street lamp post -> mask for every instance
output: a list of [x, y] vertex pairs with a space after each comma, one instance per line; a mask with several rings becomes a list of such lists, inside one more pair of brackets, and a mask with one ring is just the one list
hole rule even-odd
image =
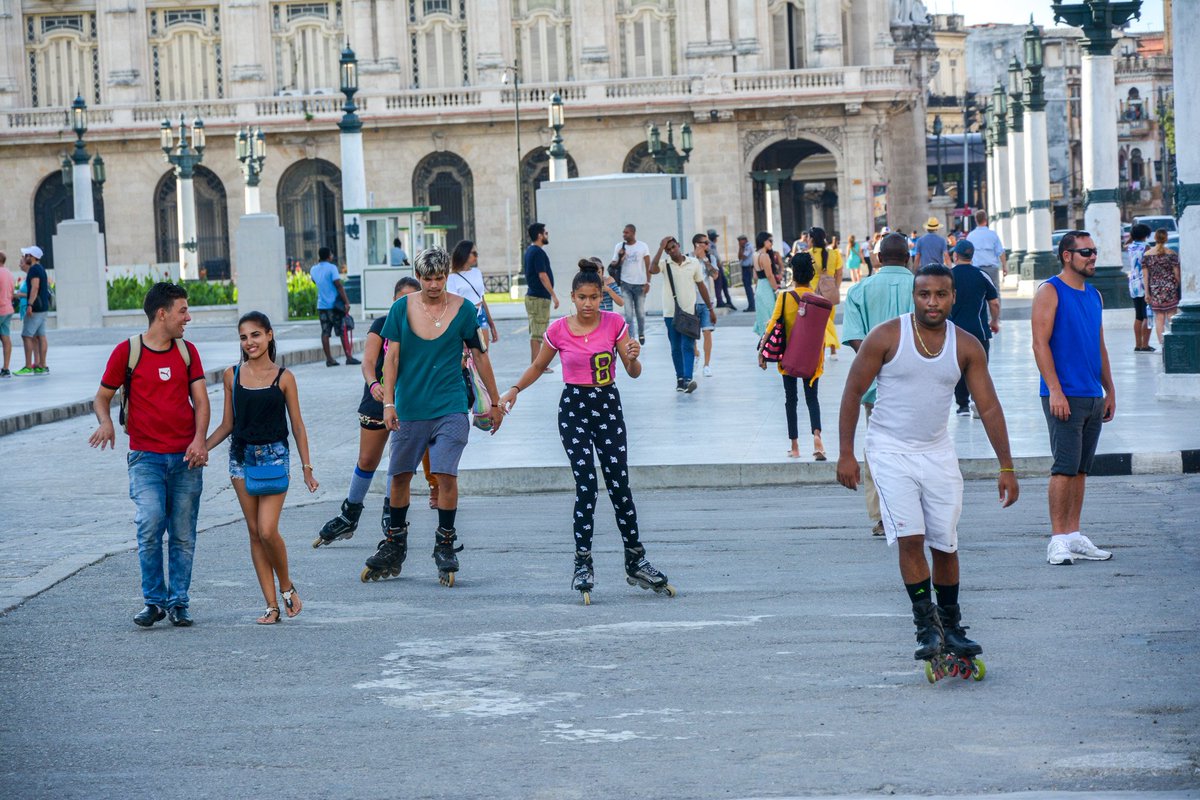
[[169, 120], [163, 119], [160, 131], [160, 143], [166, 161], [174, 166], [177, 180], [177, 215], [179, 246], [180, 277], [184, 280], [194, 280], [199, 278], [198, 246], [196, 240], [196, 226], [195, 199], [193, 179], [196, 166], [201, 163], [206, 143], [204, 123], [198, 116], [189, 127], [183, 114], [180, 114], [177, 139]]
[[1008, 66], [1009, 96], [1008, 143], [1010, 194], [1009, 198], [1011, 249], [1008, 266], [1010, 271], [1020, 273], [1027, 249], [1026, 217], [1027, 188], [1025, 180], [1025, 154], [1027, 138], [1024, 129], [1024, 86], [1022, 65], [1014, 54]]
[[[526, 222], [524, 215], [522, 170], [522, 153], [520, 141], [520, 114], [519, 110], [520, 96], [520, 65], [518, 60], [511, 65], [503, 66], [502, 85], [508, 85], [511, 74], [513, 88], [514, 110], [514, 125], [516, 156], [516, 174], [515, 215], [518, 229], [515, 237], [516, 245], [516, 258], [515, 263], [520, 269], [523, 259], [523, 244], [526, 234]], [[512, 286], [512, 278], [510, 273], [510, 290]]]
[[551, 145], [548, 149], [548, 155], [550, 159], [550, 181], [557, 181], [569, 178], [568, 170], [567, 153], [561, 133], [564, 123], [564, 104], [560, 95], [556, 92], [552, 97], [548, 108], [549, 123], [554, 132]]
[[1009, 147], [1007, 122], [1008, 110], [1008, 98], [1003, 86], [997, 81], [992, 94], [992, 112], [990, 116], [993, 131], [994, 177], [996, 185], [993, 195], [996, 210], [994, 214], [989, 214], [989, 218], [995, 220], [997, 231], [1003, 244], [1010, 250], [1012, 249], [1010, 198], [1009, 163], [1008, 154]]
[[667, 142], [662, 141], [660, 131], [656, 124], [652, 123], [647, 127], [647, 143], [650, 154], [658, 166], [667, 174], [683, 174], [684, 166], [688, 161], [693, 147], [692, 130], [688, 123], [683, 123], [680, 129], [681, 139], [679, 151], [675, 148], [673, 122], [667, 121]]
[[[367, 241], [357, 213], [350, 213], [367, 207], [365, 160], [362, 132], [362, 121], [358, 116], [354, 97], [359, 89], [357, 56], [347, 42], [339, 58], [340, 90], [344, 96], [343, 115], [338, 124], [342, 167], [342, 185], [343, 231], [345, 235], [342, 254], [349, 274], [361, 276], [367, 257]], [[410, 243], [415, 251], [417, 242]]]
[[1023, 38], [1023, 50], [1025, 58], [1025, 82], [1026, 110], [1025, 131], [1026, 139], [1025, 182], [1028, 193], [1027, 234], [1027, 253], [1022, 277], [1037, 280], [1044, 280], [1057, 272], [1056, 259], [1052, 251], [1052, 219], [1049, 180], [1048, 140], [1043, 70], [1043, 44], [1041, 35], [1032, 18]]
[[1084, 49], [1081, 66], [1082, 138], [1085, 228], [1090, 231], [1100, 250], [1095, 275], [1091, 282], [1101, 294], [1106, 309], [1128, 307], [1131, 303], [1121, 263], [1121, 237], [1117, 159], [1118, 131], [1118, 106], [1116, 97], [1113, 50], [1118, 40], [1113, 30], [1121, 27], [1133, 17], [1140, 17], [1141, 0], [1085, 0], [1077, 3], [1052, 2], [1055, 21], [1082, 28]]
[[69, 120], [76, 137], [73, 154], [71, 154], [74, 218], [81, 221], [90, 221], [95, 219], [91, 180], [92, 181], [90, 158], [84, 143], [84, 135], [87, 131], [88, 115], [86, 103], [81, 95], [76, 97], [69, 111]]
[[239, 130], [236, 139], [236, 147], [237, 157], [243, 166], [245, 181], [245, 214], [256, 214], [261, 212], [259, 189], [261, 175], [266, 156], [266, 146], [265, 137], [261, 129], [253, 129], [247, 128]]
[[934, 196], [943, 196], [946, 194], [943, 181], [942, 158], [941, 138], [943, 131], [943, 124], [940, 114], [935, 116], [933, 124], [933, 131], [935, 138], [937, 174], [937, 179]]

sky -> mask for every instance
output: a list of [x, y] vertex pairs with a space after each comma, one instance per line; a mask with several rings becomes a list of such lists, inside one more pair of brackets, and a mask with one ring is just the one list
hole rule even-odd
[[[990, 22], [1016, 24], [1028, 23], [1031, 12], [1037, 25], [1053, 26], [1053, 13], [1050, 0], [1006, 0], [1002, 2], [990, 2], [986, 0], [924, 0], [929, 13], [962, 13], [966, 25], [986, 24]], [[1161, 0], [1144, 0], [1142, 8], [1142, 19], [1133, 21], [1127, 30], [1134, 31], [1157, 31], [1163, 29], [1163, 10]]]

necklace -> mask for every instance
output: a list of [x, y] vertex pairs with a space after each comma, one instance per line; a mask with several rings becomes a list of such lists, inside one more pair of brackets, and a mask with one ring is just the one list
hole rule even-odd
[[442, 310], [440, 314], [436, 317], [428, 310], [428, 307], [424, 300], [421, 300], [420, 305], [424, 313], [434, 324], [436, 328], [440, 328], [442, 325], [441, 320], [445, 315], [448, 305], [448, 300], [444, 300], [440, 305]]
[[922, 339], [917, 322], [916, 323], [915, 314], [912, 318], [913, 328], [914, 332], [921, 347], [929, 358], [935, 358], [943, 352], [946, 342], [944, 340], [941, 348], [935, 353], [930, 351]]

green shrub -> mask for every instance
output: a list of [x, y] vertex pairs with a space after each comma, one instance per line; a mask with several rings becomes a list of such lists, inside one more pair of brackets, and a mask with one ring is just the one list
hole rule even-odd
[[288, 277], [288, 305], [289, 317], [293, 319], [302, 318], [313, 318], [317, 316], [317, 287], [307, 272], [291, 272]]
[[[134, 310], [142, 308], [145, 295], [157, 280], [148, 276], [140, 278], [124, 276], [109, 280], [107, 286], [108, 310]], [[230, 281], [199, 281], [184, 281], [182, 285], [187, 289], [189, 305], [195, 307], [237, 304], [237, 287]], [[306, 272], [289, 273], [287, 282], [289, 314], [290, 318], [313, 318], [317, 316], [316, 302], [317, 294], [315, 284]]]

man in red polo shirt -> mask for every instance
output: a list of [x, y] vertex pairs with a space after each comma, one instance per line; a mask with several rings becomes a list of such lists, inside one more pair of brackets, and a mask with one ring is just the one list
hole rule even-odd
[[[131, 499], [135, 502], [139, 557], [145, 608], [134, 617], [135, 624], [148, 628], [165, 616], [178, 628], [192, 625], [188, 604], [199, 501], [202, 489], [202, 469], [209, 457], [204, 443], [211, 413], [200, 357], [194, 346], [182, 338], [190, 316], [184, 287], [160, 281], [148, 291], [143, 307], [150, 323], [146, 333], [118, 345], [111, 354], [93, 402], [99, 425], [88, 441], [92, 447], [115, 447], [115, 433], [110, 410], [115, 393], [122, 388], [127, 392], [124, 423], [131, 442], [127, 458]], [[168, 578], [164, 578], [162, 540], [164, 532], [168, 534]]]

